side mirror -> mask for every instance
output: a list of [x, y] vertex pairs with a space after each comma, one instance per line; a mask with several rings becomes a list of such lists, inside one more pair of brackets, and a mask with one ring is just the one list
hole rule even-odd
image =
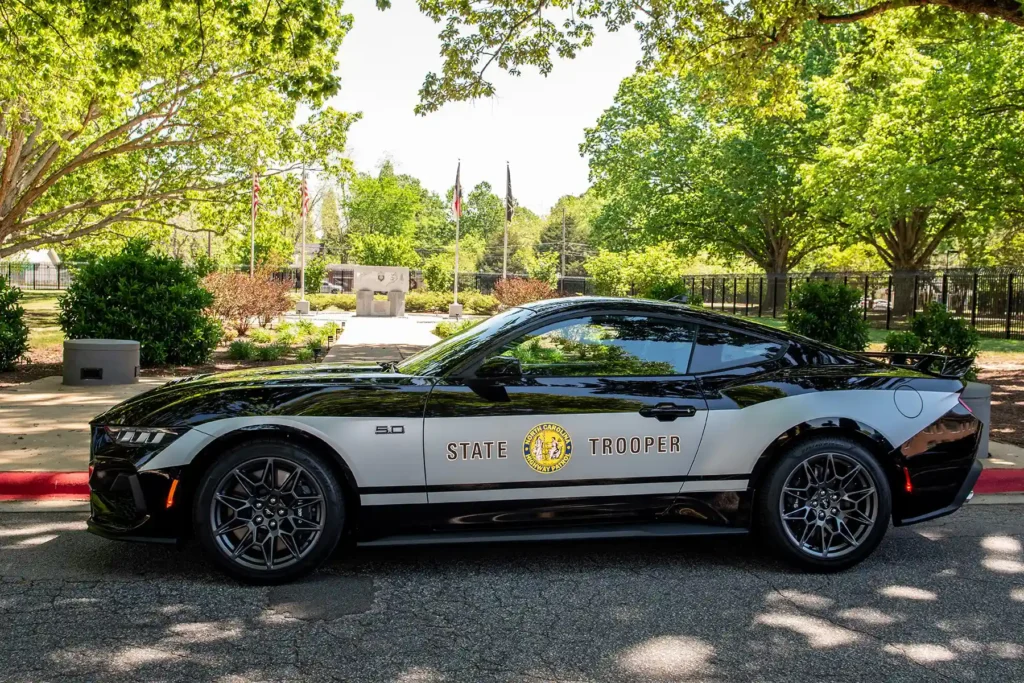
[[475, 375], [479, 378], [494, 379], [501, 379], [520, 378], [522, 374], [521, 364], [518, 358], [507, 356], [495, 356], [485, 360], [477, 370]]

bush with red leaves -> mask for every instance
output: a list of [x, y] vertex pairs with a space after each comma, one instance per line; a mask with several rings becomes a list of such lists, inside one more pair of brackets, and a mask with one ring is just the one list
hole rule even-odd
[[558, 294], [549, 284], [543, 281], [532, 279], [513, 278], [499, 280], [494, 287], [494, 295], [504, 306], [513, 306], [554, 297]]

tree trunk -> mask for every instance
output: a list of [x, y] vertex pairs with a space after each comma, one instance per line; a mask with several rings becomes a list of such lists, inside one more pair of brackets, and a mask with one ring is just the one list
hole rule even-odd
[[780, 317], [784, 314], [788, 288], [788, 274], [785, 269], [766, 269], [764, 283], [762, 307], [762, 316], [771, 318], [774, 307], [776, 317]]

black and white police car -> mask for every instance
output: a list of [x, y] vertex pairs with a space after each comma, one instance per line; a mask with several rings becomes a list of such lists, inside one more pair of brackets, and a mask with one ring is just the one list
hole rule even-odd
[[953, 512], [968, 499], [981, 468], [975, 458], [982, 426], [959, 397], [964, 385], [957, 375], [898, 367], [751, 322], [668, 303], [602, 298], [547, 300], [510, 309], [400, 362], [358, 367], [325, 364], [249, 370], [179, 379], [114, 407], [92, 421], [90, 530], [109, 538], [170, 542], [194, 535], [216, 563], [233, 576], [252, 582], [281, 582], [311, 571], [329, 556], [343, 537], [368, 545], [757, 533], [786, 557], [809, 570], [838, 571], [860, 562], [878, 546], [890, 522], [904, 526]]

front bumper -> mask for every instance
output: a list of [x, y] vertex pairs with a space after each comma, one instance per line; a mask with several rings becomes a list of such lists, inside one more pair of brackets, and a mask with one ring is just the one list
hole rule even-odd
[[176, 470], [156, 470], [140, 472], [130, 462], [123, 459], [93, 458], [89, 482], [90, 490], [90, 517], [87, 524], [89, 531], [106, 538], [135, 541], [175, 543], [187, 533], [187, 520], [180, 512], [180, 499], [170, 508], [166, 505], [172, 482], [182, 474]]

